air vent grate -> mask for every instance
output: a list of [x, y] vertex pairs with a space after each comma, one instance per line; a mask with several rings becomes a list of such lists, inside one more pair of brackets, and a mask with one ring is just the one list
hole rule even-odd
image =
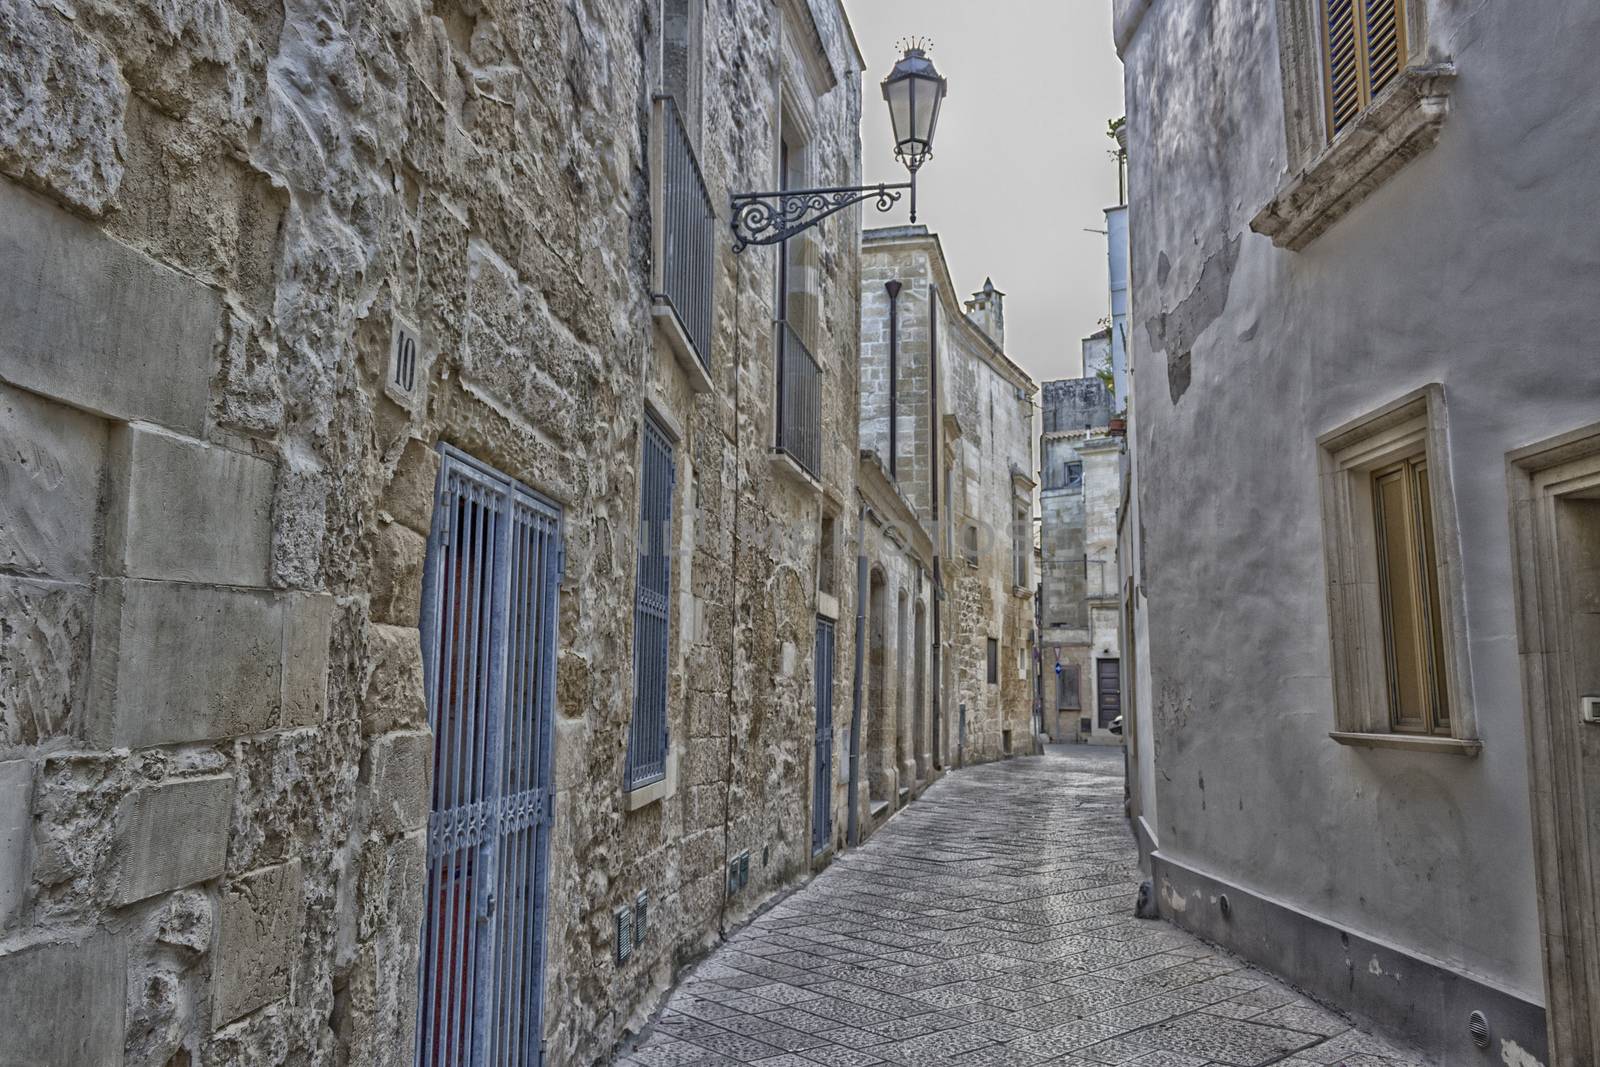
[[1469, 1032], [1475, 1045], [1482, 1050], [1490, 1047], [1490, 1034], [1488, 1021], [1484, 1013], [1480, 1011], [1474, 1011], [1469, 1015], [1468, 1026]]
[[649, 894], [642, 891], [638, 896], [634, 908], [633, 933], [633, 941], [636, 948], [644, 945], [648, 928]]

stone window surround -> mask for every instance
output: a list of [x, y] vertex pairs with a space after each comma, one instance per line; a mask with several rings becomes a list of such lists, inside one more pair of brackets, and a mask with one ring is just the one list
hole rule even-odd
[[[1474, 709], [1458, 527], [1448, 449], [1448, 427], [1443, 386], [1432, 382], [1317, 438], [1321, 490], [1335, 720], [1330, 736], [1341, 744], [1476, 756], [1481, 750]], [[1451, 711], [1451, 737], [1393, 733], [1390, 726], [1377, 577], [1376, 536], [1371, 514], [1370, 471], [1420, 450], [1426, 457], [1430, 474], [1445, 662], [1443, 666]]]
[[1407, 2], [1407, 66], [1344, 131], [1329, 141], [1324, 82], [1322, 0], [1277, 0], [1288, 174], [1271, 200], [1251, 219], [1251, 229], [1290, 251], [1301, 251], [1412, 160], [1435, 145], [1449, 109], [1449, 93], [1456, 71], [1452, 63], [1430, 59], [1427, 53], [1427, 0]]

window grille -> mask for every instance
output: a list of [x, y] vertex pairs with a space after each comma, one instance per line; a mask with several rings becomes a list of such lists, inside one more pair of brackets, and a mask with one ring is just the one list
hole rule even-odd
[[710, 369], [716, 228], [715, 212], [678, 104], [672, 96], [660, 95], [655, 98], [660, 173], [657, 230], [657, 300], [670, 306], [702, 366]]
[[820, 478], [820, 368], [798, 334], [788, 323], [779, 323], [779, 355], [777, 448], [791, 457], [810, 475]]
[[1404, 68], [1407, 54], [1405, 0], [1323, 0], [1325, 93], [1330, 138], [1343, 131]]
[[444, 446], [425, 570], [422, 633], [427, 709], [435, 741], [427, 843], [428, 871], [420, 957], [416, 1063], [421, 1067], [467, 1064], [536, 1065], [540, 1062], [547, 858], [555, 798], [551, 784], [557, 598], [562, 566], [561, 511], [549, 501], [448, 446]]
[[640, 520], [635, 619], [635, 693], [628, 751], [627, 786], [631, 790], [665, 778], [668, 741], [667, 702], [669, 654], [669, 600], [671, 576], [671, 540], [672, 499], [675, 476], [673, 445], [656, 421], [647, 415], [644, 419], [641, 457]]

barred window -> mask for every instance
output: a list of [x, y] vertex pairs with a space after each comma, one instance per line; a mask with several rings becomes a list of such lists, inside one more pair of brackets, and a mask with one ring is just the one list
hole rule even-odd
[[669, 652], [669, 599], [671, 575], [671, 520], [673, 487], [675, 479], [673, 446], [667, 434], [652, 417], [644, 416], [640, 487], [640, 519], [635, 619], [635, 693], [628, 751], [627, 785], [630, 790], [664, 779], [668, 740], [667, 704]]

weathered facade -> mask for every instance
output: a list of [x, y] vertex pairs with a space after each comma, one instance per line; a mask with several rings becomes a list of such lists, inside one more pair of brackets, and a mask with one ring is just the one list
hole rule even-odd
[[[1053, 740], [1121, 744], [1121, 737], [1111, 729], [1121, 712], [1120, 611], [1116, 533], [1121, 492], [1122, 439], [1110, 432], [1113, 398], [1098, 377], [1043, 382], [1043, 427], [1040, 440], [1040, 687], [1043, 731]], [[1094, 350], [1085, 340], [1085, 369]]]
[[[855, 600], [842, 574], [856, 532], [859, 218], [846, 212], [786, 248], [733, 253], [723, 220], [731, 191], [858, 181], [861, 57], [835, 0], [630, 3], [42, 3], [0, 0], [0, 622], [0, 1002], [8, 1005], [4, 1055], [40, 1066], [441, 1062], [476, 1041], [510, 1042], [553, 1065], [593, 1061], [640, 1021], [678, 966], [814, 863], [813, 827], [843, 836], [844, 783], [812, 773], [823, 750], [842, 766]], [[833, 727], [817, 738], [818, 613], [837, 618]], [[517, 1025], [474, 1031], [480, 1011]], [[783, 398], [814, 390], [787, 418]]]
[[1003, 296], [989, 283], [964, 305], [957, 299], [938, 238], [921, 225], [868, 230], [863, 237], [860, 447], [889, 475], [927, 533], [935, 559], [930, 579], [937, 593], [929, 611], [937, 664], [932, 666], [933, 761], [941, 766], [1034, 752], [1034, 632], [1031, 413], [1038, 386], [1004, 354]]
[[[1123, 538], [1148, 636], [1139, 678], [1149, 677], [1137, 776], [1161, 910], [1178, 923], [1282, 971], [1303, 988], [1420, 1045], [1442, 1063], [1591, 1064], [1600, 1056], [1593, 866], [1599, 847], [1595, 734], [1583, 699], [1600, 691], [1593, 620], [1599, 396], [1592, 190], [1600, 125], [1588, 88], [1600, 17], [1590, 5], [1551, 0], [1511, 7], [1420, 0], [1364, 7], [1360, 49], [1326, 56], [1328, 4], [1117, 0], [1115, 34], [1126, 67], [1132, 228], [1132, 352], [1138, 509]], [[1560, 28], [1541, 42], [1537, 78], [1525, 78], [1529, 24]]]

